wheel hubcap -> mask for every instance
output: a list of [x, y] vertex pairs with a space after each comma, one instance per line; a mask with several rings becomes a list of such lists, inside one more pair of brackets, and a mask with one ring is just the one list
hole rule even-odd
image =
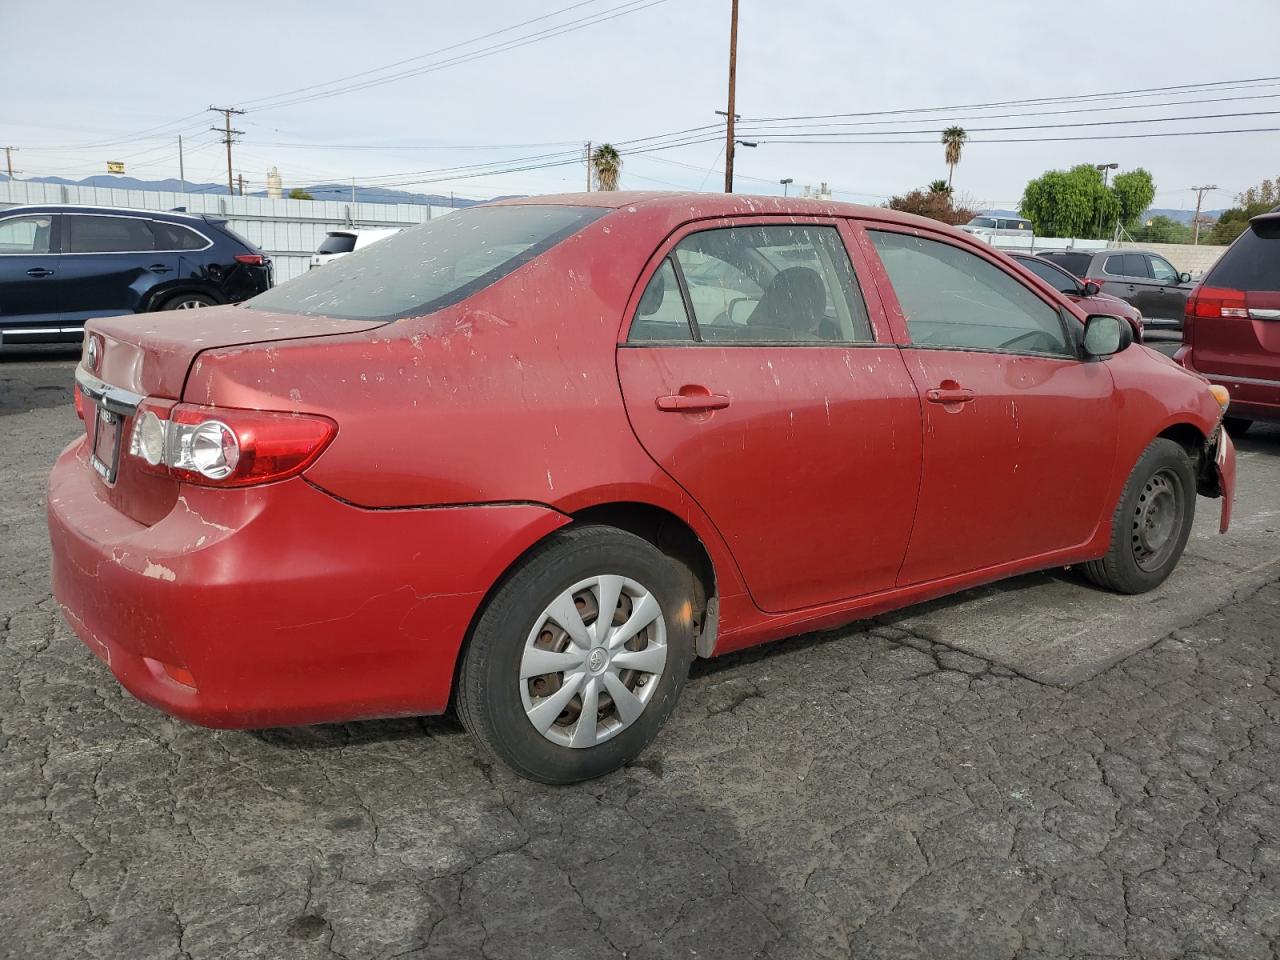
[[1181, 488], [1177, 479], [1169, 471], [1159, 471], [1149, 479], [1139, 496], [1133, 519], [1132, 538], [1135, 559], [1142, 569], [1150, 571], [1158, 568], [1165, 562], [1175, 546], [1182, 516]]
[[622, 576], [604, 575], [583, 580], [558, 595], [538, 617], [522, 651], [519, 682], [522, 702], [528, 718], [538, 732], [556, 744], [576, 748], [591, 747], [612, 738], [636, 721], [650, 702], [667, 662], [667, 638], [665, 624], [657, 599], [643, 585]]
[[206, 305], [202, 301], [194, 300], [185, 300], [178, 303], [175, 309], [193, 309], [202, 308]]

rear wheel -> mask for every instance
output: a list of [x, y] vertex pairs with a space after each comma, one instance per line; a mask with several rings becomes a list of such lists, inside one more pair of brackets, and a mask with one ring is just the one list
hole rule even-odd
[[1250, 428], [1253, 424], [1253, 420], [1230, 417], [1225, 417], [1223, 423], [1224, 427], [1231, 436], [1236, 437], [1244, 435]]
[[1084, 564], [1086, 575], [1096, 584], [1123, 593], [1139, 593], [1153, 589], [1165, 580], [1177, 565], [1190, 532], [1194, 516], [1196, 489], [1194, 472], [1186, 450], [1170, 439], [1158, 438], [1147, 447], [1132, 471], [1113, 516], [1110, 549], [1104, 558]]
[[678, 700], [694, 653], [690, 590], [674, 564], [645, 539], [605, 526], [584, 526], [555, 533], [521, 562], [490, 600], [479, 619], [462, 660], [457, 693], [458, 716], [480, 746], [529, 779], [556, 784], [576, 782], [605, 774], [638, 755], [652, 740]]
[[175, 296], [165, 301], [160, 309], [166, 310], [185, 309], [198, 309], [216, 305], [216, 301], [207, 295], [195, 293], [183, 293]]

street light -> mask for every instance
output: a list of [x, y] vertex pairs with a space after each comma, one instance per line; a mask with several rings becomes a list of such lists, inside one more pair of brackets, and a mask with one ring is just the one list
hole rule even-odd
[[737, 139], [733, 142], [737, 145], [752, 148], [758, 147], [758, 142]]
[[788, 194], [788, 188], [790, 184], [794, 182], [794, 178], [785, 178], [778, 181], [784, 188], [784, 199]]
[[[1110, 170], [1118, 169], [1119, 164], [1115, 162], [1107, 163], [1095, 164], [1095, 169], [1103, 173], [1104, 177], [1104, 189], [1107, 189], [1109, 174]], [[1102, 225], [1102, 211], [1100, 208], [1099, 213], [1097, 232], [1100, 234]]]

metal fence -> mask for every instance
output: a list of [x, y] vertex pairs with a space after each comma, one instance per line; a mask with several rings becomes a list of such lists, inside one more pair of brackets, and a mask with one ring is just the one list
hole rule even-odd
[[0, 209], [25, 204], [75, 204], [161, 211], [184, 207], [190, 213], [224, 216], [232, 229], [262, 249], [274, 260], [276, 283], [284, 282], [308, 270], [310, 258], [329, 231], [346, 227], [407, 227], [450, 212], [448, 208], [411, 204], [355, 203], [339, 201], [316, 201], [172, 192], [128, 190], [104, 187], [78, 186], [17, 180], [0, 182]]

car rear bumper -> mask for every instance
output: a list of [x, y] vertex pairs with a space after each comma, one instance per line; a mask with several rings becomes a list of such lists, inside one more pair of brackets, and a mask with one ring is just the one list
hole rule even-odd
[[514, 558], [568, 519], [550, 508], [526, 504], [369, 511], [336, 500], [300, 478], [234, 491], [187, 487], [172, 511], [152, 527], [137, 523], [99, 498], [99, 485], [86, 463], [83, 439], [65, 449], [50, 477], [48, 504], [54, 594], [72, 628], [135, 697], [176, 716], [205, 726], [249, 728], [443, 712], [448, 703], [457, 653], [485, 593]]
[[1174, 359], [1184, 367], [1197, 373], [1213, 383], [1226, 387], [1231, 398], [1227, 416], [1245, 419], [1256, 419], [1280, 421], [1280, 379], [1265, 378], [1230, 375], [1204, 370], [1196, 364], [1192, 347], [1184, 346], [1177, 351]]

